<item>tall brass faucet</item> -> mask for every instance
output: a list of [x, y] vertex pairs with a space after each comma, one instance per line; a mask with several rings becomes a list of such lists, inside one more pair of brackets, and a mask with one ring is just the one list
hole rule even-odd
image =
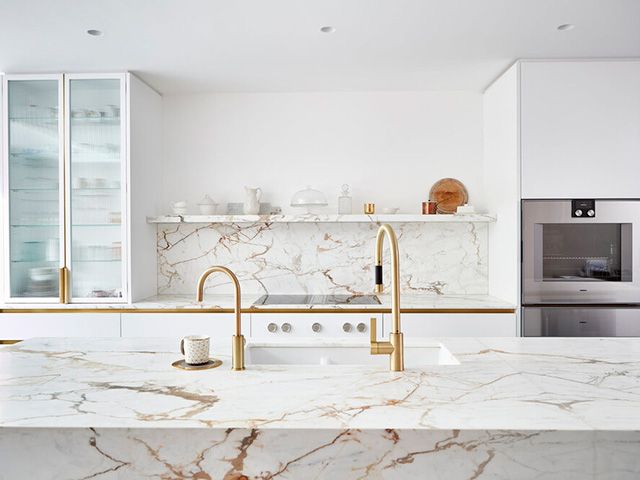
[[197, 301], [202, 303], [204, 294], [204, 287], [207, 277], [211, 274], [217, 272], [225, 273], [233, 282], [235, 289], [235, 303], [234, 307], [235, 319], [235, 327], [236, 331], [232, 338], [232, 370], [245, 370], [244, 359], [244, 351], [245, 339], [241, 332], [241, 292], [239, 280], [235, 274], [229, 269], [223, 266], [212, 266], [203, 273], [198, 281], [197, 288]]
[[404, 371], [404, 355], [403, 336], [400, 323], [400, 283], [399, 254], [397, 238], [395, 233], [391, 226], [383, 223], [378, 230], [376, 239], [375, 258], [375, 292], [380, 293], [384, 292], [382, 264], [383, 248], [384, 237], [388, 237], [391, 253], [392, 277], [391, 281], [392, 295], [392, 330], [389, 335], [389, 341], [377, 341], [376, 318], [371, 318], [370, 340], [371, 346], [371, 355], [386, 354], [390, 356], [390, 370], [395, 371]]

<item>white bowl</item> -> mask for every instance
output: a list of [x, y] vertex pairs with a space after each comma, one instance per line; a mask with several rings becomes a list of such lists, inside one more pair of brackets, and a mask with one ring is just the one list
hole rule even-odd
[[399, 210], [399, 208], [397, 207], [386, 207], [382, 209], [382, 212], [385, 214], [396, 214]]

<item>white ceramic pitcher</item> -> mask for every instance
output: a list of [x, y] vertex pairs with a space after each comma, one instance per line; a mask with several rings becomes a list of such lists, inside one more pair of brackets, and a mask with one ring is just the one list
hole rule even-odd
[[260, 200], [262, 196], [262, 192], [260, 188], [256, 188], [250, 187], [245, 186], [245, 199], [243, 207], [244, 207], [244, 214], [258, 214], [260, 209]]

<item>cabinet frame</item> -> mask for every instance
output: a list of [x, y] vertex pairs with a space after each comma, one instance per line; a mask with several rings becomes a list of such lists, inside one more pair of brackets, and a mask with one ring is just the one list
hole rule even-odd
[[[60, 74], [7, 74], [2, 78], [2, 159], [1, 166], [3, 199], [2, 212], [3, 223], [2, 230], [2, 252], [4, 263], [2, 271], [3, 281], [2, 289], [4, 298], [11, 303], [21, 303], [44, 304], [59, 303], [59, 297], [15, 297], [11, 296], [10, 213], [9, 148], [9, 82], [16, 81], [54, 80], [58, 82], [58, 163], [59, 181], [63, 178], [64, 172], [64, 76]], [[64, 211], [65, 191], [61, 182], [59, 184], [58, 192], [59, 210], [59, 269], [64, 268], [64, 225], [65, 215]]]
[[[129, 164], [128, 146], [129, 116], [126, 74], [118, 73], [98, 73], [94, 74], [64, 74], [64, 89], [65, 95], [64, 114], [64, 163], [65, 173], [62, 179], [64, 183], [65, 201], [64, 205], [65, 215], [64, 230], [65, 265], [70, 273], [67, 284], [70, 303], [108, 304], [129, 302], [128, 245], [129, 237], [128, 208], [129, 204], [127, 191]], [[120, 80], [120, 181], [121, 189], [120, 195], [121, 215], [121, 272], [122, 298], [106, 297], [102, 298], [94, 297], [73, 297], [72, 292], [72, 282], [73, 272], [71, 268], [72, 261], [71, 208], [72, 183], [71, 174], [71, 107], [70, 84], [72, 80]]]

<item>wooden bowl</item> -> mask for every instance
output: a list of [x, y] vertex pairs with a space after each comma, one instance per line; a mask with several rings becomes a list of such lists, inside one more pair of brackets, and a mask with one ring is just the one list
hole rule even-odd
[[468, 193], [463, 183], [456, 179], [452, 178], [444, 178], [437, 181], [432, 187], [429, 194], [429, 200], [437, 202], [437, 213], [442, 214], [451, 214], [456, 213], [457, 207], [468, 203]]

